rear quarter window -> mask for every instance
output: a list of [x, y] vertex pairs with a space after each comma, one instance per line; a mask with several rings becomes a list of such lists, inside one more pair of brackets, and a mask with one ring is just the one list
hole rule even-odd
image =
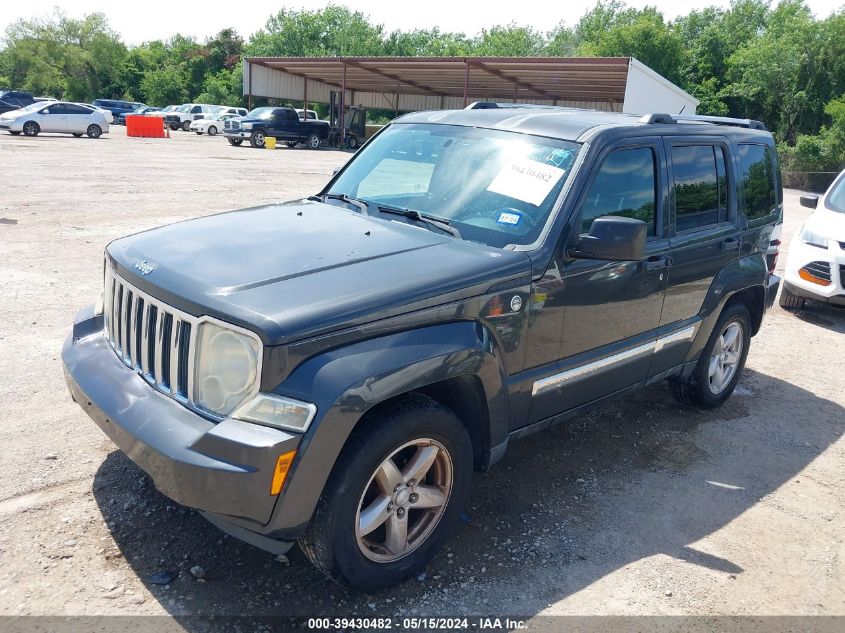
[[777, 206], [774, 163], [771, 147], [760, 144], [739, 144], [737, 151], [739, 168], [740, 209], [746, 216], [749, 222], [770, 216], [776, 212]]

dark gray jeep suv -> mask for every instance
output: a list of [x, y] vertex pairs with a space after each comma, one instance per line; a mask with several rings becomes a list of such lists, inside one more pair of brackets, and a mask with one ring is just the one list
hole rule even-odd
[[472, 470], [485, 470], [503, 457], [510, 441], [572, 417], [635, 388], [668, 378], [682, 400], [704, 408], [718, 406], [734, 391], [755, 333], [776, 293], [772, 230], [782, 219], [782, 193], [773, 137], [756, 121], [661, 115], [634, 116], [553, 108], [504, 108], [410, 114], [386, 127], [360, 150], [319, 194], [303, 200], [204, 217], [115, 240], [106, 248], [103, 301], [80, 312], [62, 352], [71, 396], [124, 452], [152, 477], [161, 493], [198, 511], [222, 529], [269, 552], [285, 552], [295, 540], [322, 571], [359, 587], [375, 589], [417, 574], [453, 531], [470, 489]]

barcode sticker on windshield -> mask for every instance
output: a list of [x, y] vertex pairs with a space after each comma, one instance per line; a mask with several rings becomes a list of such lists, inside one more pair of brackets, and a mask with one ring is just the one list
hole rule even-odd
[[486, 190], [526, 202], [535, 206], [539, 206], [553, 188], [565, 174], [564, 170], [547, 164], [528, 159], [516, 159], [505, 164], [501, 170], [486, 189]]

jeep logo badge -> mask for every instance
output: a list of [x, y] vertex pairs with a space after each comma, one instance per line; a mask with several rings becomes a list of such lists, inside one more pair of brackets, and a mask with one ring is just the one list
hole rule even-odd
[[137, 270], [141, 272], [141, 274], [145, 276], [149, 274], [153, 271], [155, 267], [151, 264], [145, 260], [146, 261], [140, 261], [136, 262], [134, 266]]
[[521, 309], [522, 305], [522, 298], [518, 295], [514, 295], [510, 302], [510, 307], [513, 312], [517, 312]]

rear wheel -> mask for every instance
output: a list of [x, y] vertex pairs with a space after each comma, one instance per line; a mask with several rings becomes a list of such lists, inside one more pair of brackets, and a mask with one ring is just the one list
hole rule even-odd
[[183, 121], [181, 125], [181, 129], [184, 131], [190, 131], [190, 126], [191, 122], [189, 121]]
[[215, 136], [218, 132], [216, 126], [209, 126], [207, 132], [209, 136]]
[[308, 558], [325, 574], [366, 590], [373, 590], [395, 584], [417, 574], [437, 552], [455, 528], [470, 489], [473, 455], [469, 434], [454, 413], [425, 396], [415, 394], [385, 408], [354, 433], [337, 462], [300, 546]]
[[732, 393], [738, 382], [747, 357], [750, 343], [751, 323], [749, 312], [743, 304], [735, 303], [725, 308], [716, 324], [692, 374], [686, 381], [672, 381], [673, 389], [677, 398], [684, 403], [696, 405], [703, 408], [714, 408], [721, 405]]
[[358, 148], [359, 144], [358, 138], [354, 135], [350, 135], [347, 140], [347, 147], [350, 149], [354, 150]]
[[266, 138], [264, 132], [261, 130], [257, 130], [251, 133], [250, 139], [250, 143], [252, 147], [257, 148], [263, 148], [265, 144]]
[[23, 131], [24, 135], [28, 136], [33, 137], [38, 135], [40, 131], [40, 126], [36, 122], [32, 121], [27, 121], [23, 126]]
[[311, 134], [308, 138], [306, 143], [308, 148], [314, 150], [319, 149], [321, 144], [321, 140], [317, 134]]
[[180, 128], [179, 127], [178, 125], [172, 125], [172, 124], [168, 126], [171, 131], [176, 131]]
[[783, 308], [789, 310], [799, 310], [804, 308], [806, 304], [806, 299], [795, 295], [785, 286], [781, 289], [781, 293], [779, 299], [779, 305]]
[[239, 139], [232, 138], [228, 139], [227, 139], [230, 144], [234, 146], [239, 146], [243, 143], [243, 139]]
[[88, 137], [94, 139], [99, 138], [102, 133], [102, 129], [97, 124], [92, 124], [87, 127], [86, 133]]

